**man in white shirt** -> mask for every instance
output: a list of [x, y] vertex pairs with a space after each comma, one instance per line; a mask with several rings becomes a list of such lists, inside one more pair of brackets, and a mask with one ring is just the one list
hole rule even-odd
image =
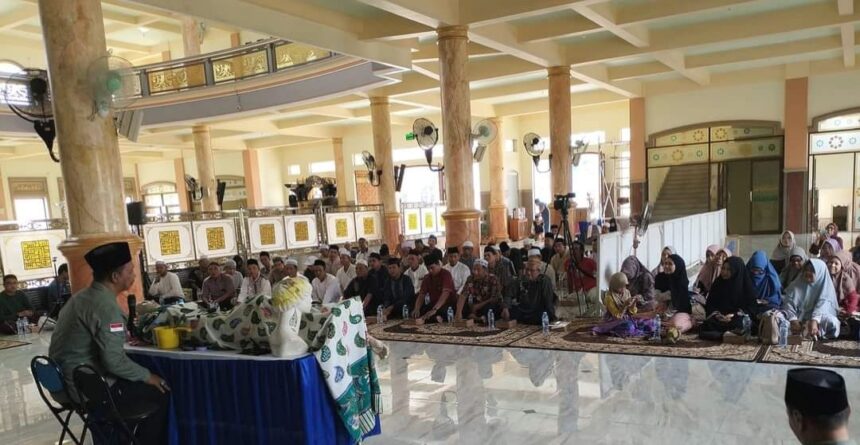
[[451, 273], [454, 282], [454, 286], [458, 295], [461, 294], [467, 280], [471, 273], [468, 266], [460, 262], [460, 258], [459, 250], [455, 247], [449, 247], [447, 250], [447, 263], [442, 267]]
[[326, 272], [326, 263], [322, 260], [316, 260], [313, 267], [316, 276], [312, 282], [312, 298], [314, 302], [326, 304], [329, 303], [335, 303], [340, 300], [341, 292], [339, 282], [334, 276]]
[[246, 299], [255, 297], [262, 294], [268, 296], [272, 295], [271, 285], [268, 280], [262, 274], [258, 261], [254, 259], [248, 259], [247, 266], [248, 276], [244, 278], [239, 295], [237, 299], [239, 303], [243, 303]]
[[476, 258], [474, 254], [474, 244], [470, 241], [465, 241], [462, 246], [462, 253], [460, 256], [460, 262], [464, 263], [471, 270], [472, 267]]
[[301, 279], [308, 281], [306, 276], [298, 273], [298, 261], [292, 258], [288, 258], [290, 259], [285, 260], [284, 265], [286, 277], [291, 278], [295, 278], [299, 277]]
[[162, 304], [167, 304], [180, 298], [184, 298], [184, 294], [178, 276], [174, 273], [168, 271], [166, 263], [162, 261], [156, 261], [156, 278], [149, 290], [149, 295], [156, 298]]
[[409, 266], [404, 273], [404, 274], [412, 280], [416, 295], [420, 290], [422, 281], [429, 272], [423, 262], [421, 255], [414, 249], [409, 252], [407, 259]]
[[349, 284], [356, 276], [356, 271], [355, 266], [351, 262], [351, 255], [350, 251], [344, 248], [340, 248], [340, 262], [341, 266], [336, 273], [336, 277], [339, 283], [341, 291], [344, 291]]

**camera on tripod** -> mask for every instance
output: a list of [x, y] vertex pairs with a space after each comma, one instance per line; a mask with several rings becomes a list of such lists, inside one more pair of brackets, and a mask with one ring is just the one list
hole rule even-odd
[[575, 197], [575, 193], [572, 192], [565, 195], [560, 194], [558, 195], [554, 195], [553, 208], [563, 214], [567, 214], [571, 204], [571, 202]]

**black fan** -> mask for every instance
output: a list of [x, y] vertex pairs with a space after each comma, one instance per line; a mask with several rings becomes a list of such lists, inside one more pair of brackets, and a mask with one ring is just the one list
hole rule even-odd
[[368, 170], [369, 181], [372, 186], [379, 186], [383, 170], [377, 168], [376, 162], [374, 156], [367, 151], [362, 151], [362, 159], [364, 163]]
[[[526, 151], [532, 157], [535, 168], [539, 173], [545, 173], [550, 171], [549, 167], [544, 171], [542, 171], [538, 168], [541, 156], [545, 150], [545, 144], [541, 137], [535, 133], [531, 132], [523, 135], [523, 144]], [[551, 160], [552, 155], [550, 153], [549, 159]]]
[[406, 164], [402, 164], [399, 166], [395, 166], [394, 174], [395, 180], [395, 191], [400, 193], [406, 170]]
[[186, 174], [185, 177], [186, 189], [191, 195], [191, 199], [196, 202], [201, 201], [204, 196], [203, 189], [195, 178], [190, 175]]
[[60, 162], [59, 158], [53, 153], [53, 144], [56, 134], [48, 76], [47, 71], [33, 68], [24, 68], [21, 72], [11, 75], [2, 89], [4, 101], [14, 114], [27, 121], [33, 123], [34, 129], [44, 142], [51, 158], [55, 162]]
[[414, 138], [419, 146], [425, 151], [425, 157], [431, 171], [443, 171], [444, 166], [438, 165], [434, 167], [432, 164], [432, 151], [438, 141], [439, 135], [437, 127], [430, 121], [424, 118], [417, 118], [413, 124], [413, 132], [409, 135], [407, 135], [407, 139]]

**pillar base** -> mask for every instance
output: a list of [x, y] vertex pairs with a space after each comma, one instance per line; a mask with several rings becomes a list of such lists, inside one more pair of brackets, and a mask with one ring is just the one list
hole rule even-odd
[[445, 225], [446, 247], [458, 247], [468, 240], [472, 242], [475, 246], [479, 246], [481, 241], [480, 226], [480, 218], [481, 212], [476, 210], [465, 209], [461, 210], [448, 210], [442, 216], [445, 221]]
[[490, 238], [495, 242], [505, 241], [509, 239], [507, 215], [506, 207], [504, 205], [498, 206], [491, 205], [488, 208]]
[[390, 253], [394, 254], [399, 251], [399, 236], [401, 232], [401, 214], [398, 212], [385, 212], [384, 215], [383, 241], [388, 245]]
[[130, 247], [136, 280], [128, 290], [117, 295], [117, 302], [124, 314], [128, 312], [127, 295], [135, 295], [138, 301], [142, 301], [145, 296], [140, 278], [142, 269], [139, 254], [143, 246], [143, 240], [130, 233], [116, 233], [114, 234], [103, 234], [69, 238], [62, 243], [58, 247], [66, 259], [69, 268], [71, 289], [74, 294], [91, 285], [93, 278], [92, 270], [84, 258], [84, 255], [94, 248], [112, 242], [128, 242]]

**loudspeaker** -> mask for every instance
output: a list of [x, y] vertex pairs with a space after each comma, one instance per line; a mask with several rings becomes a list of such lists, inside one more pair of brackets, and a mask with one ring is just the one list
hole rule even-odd
[[143, 225], [146, 223], [145, 208], [144, 202], [140, 201], [135, 202], [126, 203], [128, 222], [131, 225]]
[[217, 182], [217, 191], [216, 189], [217, 197], [217, 203], [220, 208], [223, 204], [226, 188], [226, 182], [223, 182], [219, 180]]

